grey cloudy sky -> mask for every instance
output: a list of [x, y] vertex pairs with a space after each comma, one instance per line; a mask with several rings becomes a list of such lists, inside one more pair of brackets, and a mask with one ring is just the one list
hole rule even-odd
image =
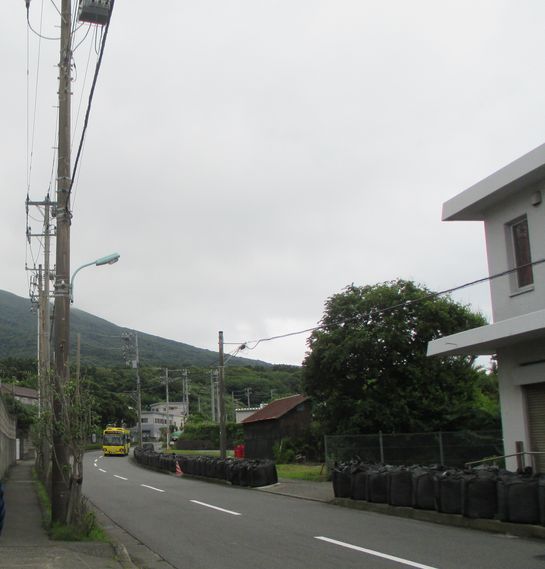
[[[441, 223], [441, 203], [543, 142], [545, 130], [545, 3], [540, 0], [427, 0], [200, 0], [116, 0], [75, 192], [72, 232], [72, 268], [113, 251], [121, 252], [121, 262], [111, 267], [87, 269], [78, 275], [75, 306], [122, 325], [213, 350], [221, 328], [228, 342], [251, 340], [310, 327], [320, 320], [325, 299], [352, 282], [364, 285], [400, 277], [414, 279], [437, 291], [486, 275], [483, 227], [478, 223]], [[24, 1], [10, 1], [0, 39], [3, 63], [0, 252], [2, 260], [0, 288], [26, 297], [25, 255], [31, 265], [33, 255], [25, 246], [24, 202], [28, 185], [31, 199], [43, 199], [51, 180], [55, 126], [57, 42], [27, 36]], [[75, 52], [74, 139], [77, 144], [96, 56], [93, 29]], [[246, 355], [273, 362], [301, 364], [305, 351], [305, 335], [262, 344]], [[48, 37], [58, 35], [58, 0], [31, 0], [30, 21]], [[454, 297], [489, 315], [488, 286], [466, 289]], [[84, 39], [85, 26], [76, 34], [76, 43]], [[32, 152], [30, 177], [27, 142]]]

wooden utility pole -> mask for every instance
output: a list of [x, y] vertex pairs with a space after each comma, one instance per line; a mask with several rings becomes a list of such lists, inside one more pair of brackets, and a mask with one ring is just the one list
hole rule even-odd
[[139, 371], [139, 353], [138, 338], [138, 334], [139, 333], [135, 332], [135, 357], [136, 359], [133, 365], [134, 365], [136, 371], [137, 391], [137, 399], [138, 427], [138, 432], [139, 444], [141, 447], [143, 443], [142, 428], [142, 417], [141, 388], [141, 383]]
[[212, 422], [216, 423], [216, 389], [214, 372], [212, 371], [210, 372], [211, 392], [211, 412]]
[[220, 445], [220, 458], [225, 459], [226, 457], [226, 421], [225, 412], [224, 389], [224, 348], [223, 331], [219, 331], [219, 357], [218, 378], [219, 412], [219, 423]]
[[70, 468], [68, 452], [63, 436], [64, 389], [69, 377], [70, 288], [70, 225], [71, 221], [70, 202], [71, 168], [70, 145], [71, 115], [71, 23], [72, 19], [71, 0], [62, 0], [61, 9], [61, 37], [59, 71], [59, 117], [56, 219], [57, 224], [54, 335], [55, 367], [53, 386], [53, 421], [52, 498], [51, 502], [53, 522], [66, 523], [68, 518], [68, 510], [70, 491]]
[[165, 368], [165, 375], [166, 397], [166, 407], [167, 419], [166, 442], [166, 448], [168, 452], [170, 444], [170, 412], [169, 389], [169, 372], [168, 368]]

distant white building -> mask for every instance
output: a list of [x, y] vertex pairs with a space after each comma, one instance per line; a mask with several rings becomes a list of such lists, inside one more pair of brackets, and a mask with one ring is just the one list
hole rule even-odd
[[172, 425], [175, 430], [182, 430], [187, 419], [187, 406], [185, 402], [169, 402], [167, 413], [167, 406], [165, 402], [161, 402], [150, 405], [150, 411], [142, 411], [141, 417], [142, 429], [142, 439], [150, 441], [161, 439], [162, 429], [166, 429], [168, 424]]
[[[512, 454], [522, 448], [527, 451], [544, 452], [536, 460], [537, 470], [545, 473], [545, 262], [545, 172], [545, 145], [542, 145], [443, 204], [443, 220], [484, 221], [489, 273], [494, 275], [511, 270], [508, 274], [490, 280], [490, 286], [494, 323], [431, 341], [428, 346], [428, 355], [497, 355], [500, 398], [505, 454]], [[510, 458], [507, 466], [512, 469], [516, 467], [516, 458]]]
[[256, 407], [248, 407], [235, 409], [235, 423], [242, 423], [243, 420], [265, 407], [265, 404], [261, 404], [260, 406]]

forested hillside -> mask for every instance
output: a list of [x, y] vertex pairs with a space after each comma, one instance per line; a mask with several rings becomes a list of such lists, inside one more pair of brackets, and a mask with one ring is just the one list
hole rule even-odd
[[[228, 365], [225, 369], [226, 409], [229, 421], [234, 419], [234, 408], [246, 406], [248, 402], [253, 406], [284, 396], [301, 392], [301, 369], [293, 366], [262, 366], [244, 367]], [[107, 368], [84, 365], [81, 370], [82, 385], [87, 387], [94, 400], [94, 410], [101, 425], [124, 422], [132, 426], [136, 421], [135, 407], [136, 381], [135, 370], [122, 367]], [[190, 413], [194, 418], [211, 419], [211, 392], [212, 368], [188, 367]], [[0, 358], [0, 381], [4, 383], [13, 383], [23, 386], [37, 388], [36, 361], [30, 358]], [[157, 367], [142, 367], [140, 371], [143, 409], [148, 409], [150, 404], [165, 400], [164, 370]], [[182, 384], [179, 372], [170, 371], [169, 395], [170, 401], [182, 401]]]
[[[124, 365], [122, 350], [122, 334], [127, 329], [72, 307], [71, 314], [71, 355], [75, 357], [76, 334], [81, 333], [81, 360], [84, 364], [107, 367]], [[0, 359], [11, 357], [22, 358], [35, 357], [37, 342], [37, 316], [31, 305], [30, 300], [5, 291], [0, 290]], [[199, 348], [183, 343], [139, 332], [140, 360], [143, 366], [172, 366], [176, 367], [217, 365], [218, 357], [216, 352]], [[265, 362], [244, 358], [231, 358], [231, 363], [235, 365], [253, 365], [270, 366]]]

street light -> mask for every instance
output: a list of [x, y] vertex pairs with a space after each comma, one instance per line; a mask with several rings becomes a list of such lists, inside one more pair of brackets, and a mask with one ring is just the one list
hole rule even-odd
[[102, 257], [96, 260], [85, 264], [76, 269], [72, 275], [70, 282], [70, 302], [73, 303], [74, 301], [73, 295], [74, 281], [75, 277], [79, 271], [86, 267], [94, 265], [96, 266], [109, 265], [116, 263], [120, 259], [120, 254], [114, 253], [109, 255]]

